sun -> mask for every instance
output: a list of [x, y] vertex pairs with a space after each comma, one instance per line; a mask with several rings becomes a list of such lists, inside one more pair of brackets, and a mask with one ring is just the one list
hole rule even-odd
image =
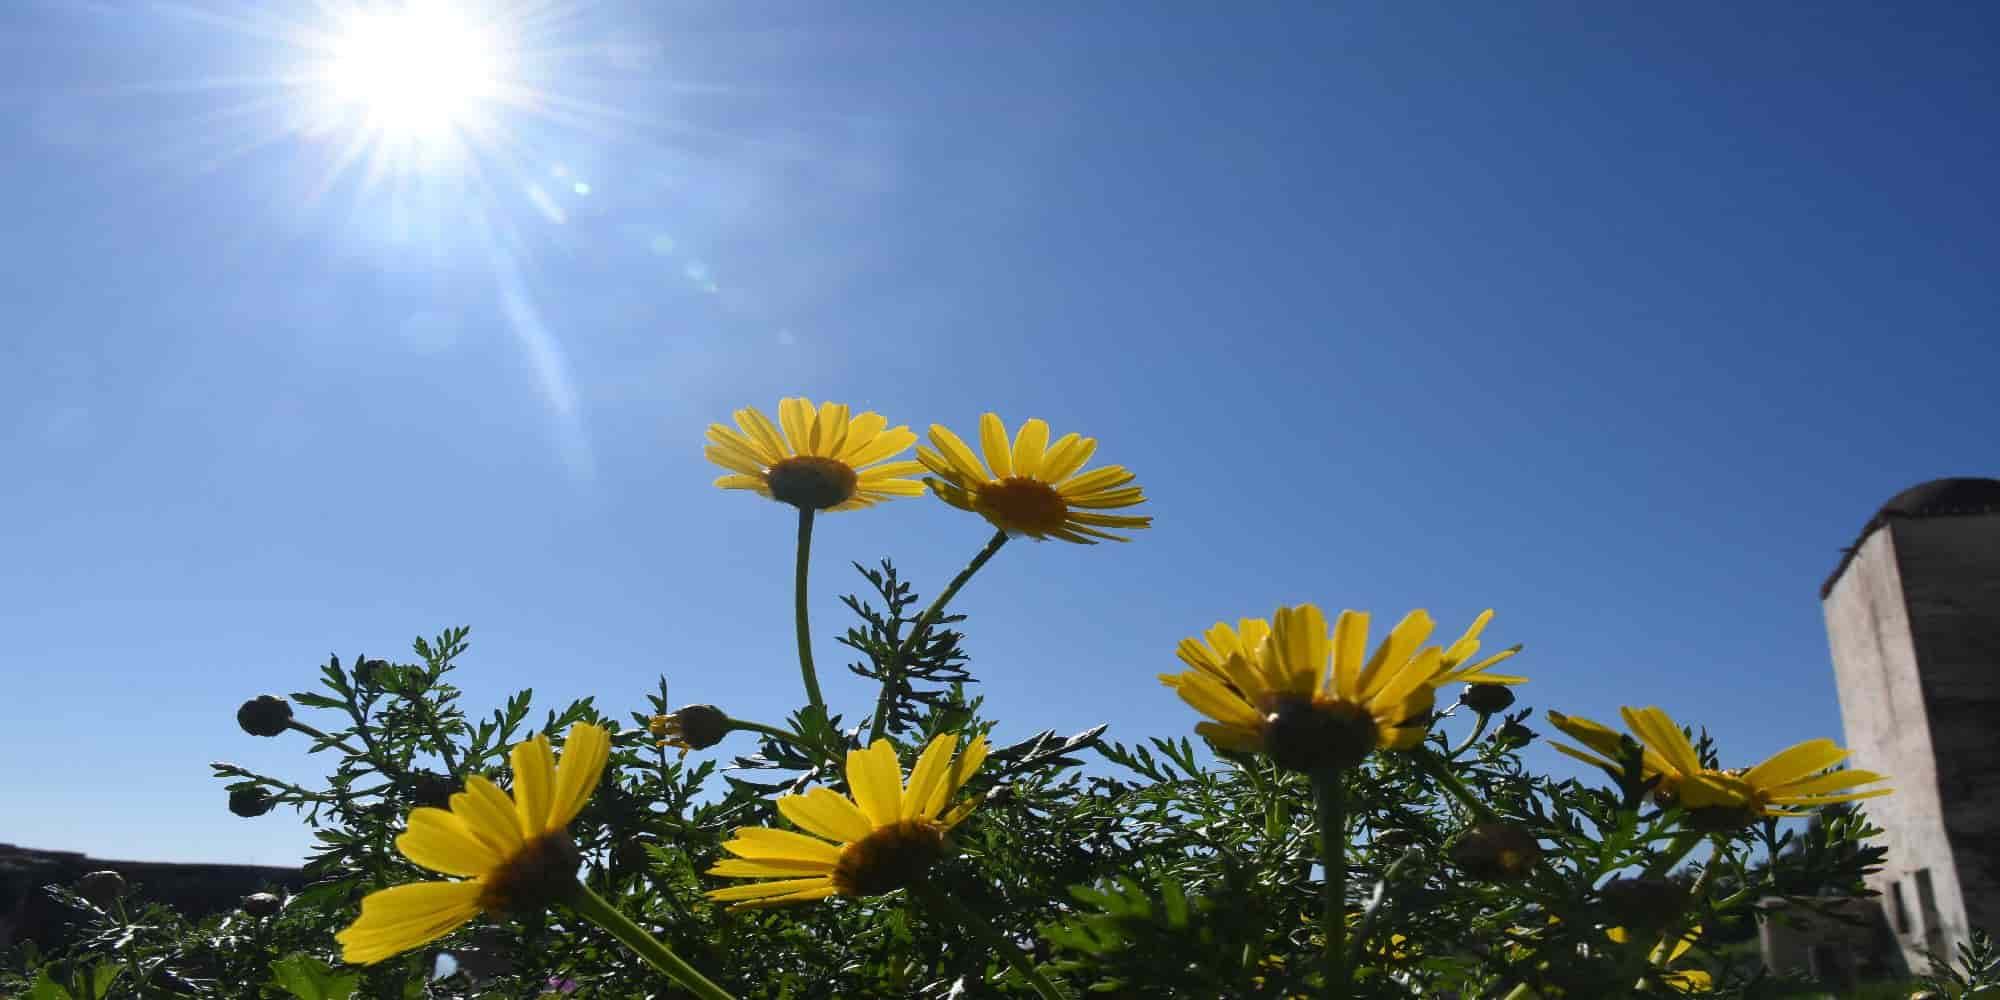
[[507, 45], [496, 27], [477, 18], [473, 9], [440, 0], [413, 0], [402, 5], [352, 10], [338, 22], [329, 46], [322, 76], [328, 100], [359, 117], [366, 128], [394, 141], [416, 143], [447, 139], [475, 130], [507, 93]]

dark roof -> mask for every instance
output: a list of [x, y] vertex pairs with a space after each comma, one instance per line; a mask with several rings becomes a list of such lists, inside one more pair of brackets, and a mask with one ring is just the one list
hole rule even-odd
[[1858, 550], [1872, 532], [1892, 520], [2000, 513], [2000, 479], [1977, 477], [1951, 477], [1933, 480], [1905, 489], [1887, 501], [1866, 524], [1853, 544], [1844, 550], [1839, 564], [1823, 584], [1820, 591], [1823, 600], [1827, 596]]

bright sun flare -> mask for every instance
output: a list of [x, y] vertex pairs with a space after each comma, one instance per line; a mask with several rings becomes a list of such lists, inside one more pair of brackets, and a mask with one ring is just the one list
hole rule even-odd
[[332, 47], [325, 77], [333, 99], [364, 114], [370, 128], [407, 140], [438, 138], [470, 128], [484, 104], [503, 96], [504, 47], [493, 30], [443, 3], [419, 3], [392, 9], [359, 10], [344, 20]]

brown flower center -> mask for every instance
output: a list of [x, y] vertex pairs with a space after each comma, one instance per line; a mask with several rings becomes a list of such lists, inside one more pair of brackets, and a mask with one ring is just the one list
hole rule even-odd
[[834, 459], [812, 456], [798, 456], [785, 459], [770, 467], [765, 474], [766, 482], [774, 499], [805, 509], [820, 510], [831, 508], [852, 498], [858, 488], [858, 475], [849, 465]]
[[930, 867], [944, 853], [945, 833], [937, 823], [922, 819], [910, 819], [877, 829], [866, 837], [843, 847], [832, 876], [835, 889], [842, 894], [852, 896], [876, 895], [915, 884], [927, 877]]
[[1052, 486], [1038, 480], [1022, 477], [1009, 477], [1000, 481], [977, 486], [973, 508], [1002, 530], [1037, 537], [1045, 536], [1064, 526], [1069, 516], [1069, 506]]
[[1294, 696], [1277, 696], [1266, 707], [1263, 731], [1265, 751], [1279, 767], [1302, 772], [1339, 772], [1359, 764], [1378, 744], [1375, 721], [1363, 707], [1340, 701], [1320, 701]]
[[580, 854], [566, 831], [558, 831], [529, 842], [485, 879], [479, 902], [482, 909], [493, 914], [529, 914], [545, 910], [550, 904], [567, 900], [578, 886], [575, 874], [581, 862]]

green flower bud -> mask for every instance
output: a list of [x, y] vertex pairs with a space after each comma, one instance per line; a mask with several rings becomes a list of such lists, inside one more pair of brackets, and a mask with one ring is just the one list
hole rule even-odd
[[261, 695], [242, 703], [237, 713], [237, 720], [241, 728], [250, 735], [264, 737], [274, 737], [284, 733], [293, 717], [291, 706], [285, 699], [272, 695]]
[[261, 918], [272, 916], [278, 913], [282, 907], [282, 899], [271, 893], [259, 892], [244, 897], [240, 908], [248, 915]]
[[277, 803], [263, 788], [255, 786], [233, 790], [229, 794], [229, 809], [233, 814], [246, 818], [254, 818], [270, 812]]
[[437, 808], [448, 808], [451, 795], [459, 788], [458, 783], [445, 776], [428, 771], [419, 770], [410, 775], [407, 786], [411, 799], [416, 805]]
[[1541, 848], [1535, 836], [1517, 823], [1493, 822], [1476, 825], [1455, 838], [1449, 849], [1449, 857], [1459, 869], [1473, 878], [1490, 881], [1517, 881], [1527, 877], [1541, 858]]
[[648, 730], [663, 746], [679, 747], [684, 755], [686, 751], [706, 749], [719, 743], [731, 730], [731, 720], [722, 710], [713, 705], [697, 704], [685, 706], [671, 714], [652, 716]]
[[1538, 734], [1518, 721], [1506, 723], [1494, 733], [1493, 739], [1504, 747], [1518, 749], [1526, 746], [1537, 738]]
[[1494, 684], [1468, 684], [1459, 696], [1459, 701], [1476, 712], [1488, 715], [1503, 711], [1515, 703], [1516, 697], [1509, 686]]
[[125, 894], [127, 887], [126, 879], [118, 872], [111, 870], [98, 870], [82, 876], [76, 886], [77, 894], [102, 909], [108, 909]]

